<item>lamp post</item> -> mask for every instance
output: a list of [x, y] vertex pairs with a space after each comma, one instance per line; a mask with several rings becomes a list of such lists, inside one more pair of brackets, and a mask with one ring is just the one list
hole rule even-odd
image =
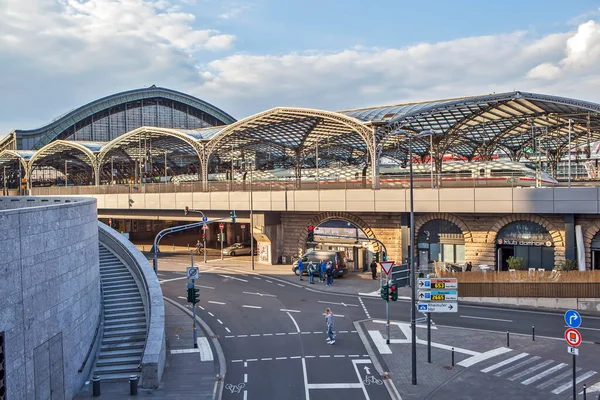
[[254, 248], [253, 227], [253, 178], [252, 174], [253, 166], [251, 163], [250, 172], [250, 229], [249, 229], [251, 249], [251, 268], [254, 272], [255, 266]]
[[568, 126], [568, 186], [570, 189], [571, 185], [571, 141], [572, 125], [572, 121], [570, 118], [568, 121], [569, 125]]
[[411, 298], [411, 347], [412, 369], [412, 384], [417, 385], [416, 348], [416, 276], [417, 272], [415, 266], [414, 253], [415, 255], [415, 242], [414, 219], [414, 198], [413, 171], [412, 140], [413, 136], [423, 136], [439, 134], [439, 133], [432, 130], [425, 130], [415, 134], [411, 134], [404, 132], [394, 132], [397, 134], [408, 136], [409, 142], [408, 156], [409, 158], [409, 184], [410, 206], [410, 258], [409, 256], [410, 263], [409, 272], [410, 270]]

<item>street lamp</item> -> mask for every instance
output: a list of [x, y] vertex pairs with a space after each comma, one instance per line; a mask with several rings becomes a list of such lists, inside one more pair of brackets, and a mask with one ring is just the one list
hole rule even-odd
[[409, 142], [408, 154], [409, 160], [409, 177], [410, 187], [409, 191], [410, 195], [410, 265], [409, 269], [411, 278], [411, 336], [412, 358], [412, 384], [417, 385], [416, 352], [416, 306], [415, 302], [416, 298], [416, 272], [414, 256], [415, 252], [414, 211], [413, 178], [412, 145], [412, 140], [413, 136], [420, 136], [435, 135], [440, 133], [432, 130], [424, 130], [413, 135], [403, 131], [394, 132], [394, 134], [408, 136]]

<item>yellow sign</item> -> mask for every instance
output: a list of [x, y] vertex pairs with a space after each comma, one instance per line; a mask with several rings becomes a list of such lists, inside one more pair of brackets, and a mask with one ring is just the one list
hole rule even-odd
[[438, 282], [434, 283], [432, 281], [431, 287], [434, 288], [438, 289], [442, 289], [446, 287], [445, 284], [445, 283]]
[[432, 294], [431, 296], [431, 300], [434, 301], [441, 301], [445, 300], [445, 295], [437, 294]]

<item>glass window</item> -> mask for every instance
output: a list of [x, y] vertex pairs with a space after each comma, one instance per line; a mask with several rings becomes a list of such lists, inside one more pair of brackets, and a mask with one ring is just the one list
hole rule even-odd
[[455, 262], [458, 263], [464, 263], [466, 262], [465, 251], [465, 245], [455, 245]]
[[430, 249], [429, 257], [430, 261], [441, 261], [440, 252], [440, 247], [439, 243], [432, 243], [431, 242], [429, 251]]
[[453, 263], [454, 261], [454, 245], [452, 244], [443, 244], [442, 251], [443, 261]]

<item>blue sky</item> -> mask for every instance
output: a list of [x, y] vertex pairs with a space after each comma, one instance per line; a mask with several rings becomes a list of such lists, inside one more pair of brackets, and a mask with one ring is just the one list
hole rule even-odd
[[42, 125], [62, 113], [105, 95], [155, 84], [188, 93], [212, 103], [239, 118], [276, 106], [298, 106], [336, 110], [349, 108], [515, 90], [539, 92], [600, 102], [600, 10], [597, 1], [563, 1], [406, 1], [307, 0], [301, 1], [155, 0], [4, 0], [0, 13], [0, 77], [0, 136], [15, 128], [28, 129]]

